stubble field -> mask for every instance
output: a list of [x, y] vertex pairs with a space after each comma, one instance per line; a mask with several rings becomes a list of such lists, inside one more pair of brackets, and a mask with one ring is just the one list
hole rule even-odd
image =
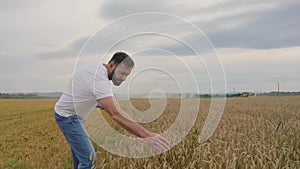
[[[197, 143], [198, 136], [204, 124], [205, 119], [209, 109], [210, 99], [201, 99], [200, 107], [198, 117], [192, 129], [184, 140], [166, 153], [148, 158], [134, 159], [114, 155], [95, 145], [97, 150], [97, 168], [110, 168], [114, 169], [123, 168], [235, 168], [291, 168], [295, 169], [300, 168], [300, 96], [290, 96], [288, 97], [260, 97], [238, 98], [228, 98], [226, 104], [223, 116], [215, 133], [209, 140], [202, 144]], [[67, 143], [54, 121], [53, 114], [53, 108], [56, 100], [0, 100], [0, 168], [72, 168], [71, 154]], [[169, 99], [165, 110], [162, 116], [153, 122], [143, 125], [156, 132], [161, 132], [168, 128], [174, 121], [178, 113], [180, 106], [180, 100], [176, 99]], [[140, 110], [146, 110], [150, 105], [147, 100], [139, 99], [135, 99], [131, 101], [135, 107]], [[109, 123], [117, 130], [122, 133], [126, 133], [108, 117], [107, 113], [102, 112]]]

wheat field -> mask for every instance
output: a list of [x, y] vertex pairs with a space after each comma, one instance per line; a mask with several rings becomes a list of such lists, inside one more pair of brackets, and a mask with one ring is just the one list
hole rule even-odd
[[[237, 98], [227, 98], [225, 109], [221, 120], [217, 129], [211, 138], [203, 144], [199, 144], [197, 140], [203, 126], [210, 104], [210, 99], [201, 99], [201, 101], [198, 117], [192, 129], [184, 140], [167, 152], [160, 155], [147, 158], [131, 158], [121, 157], [110, 153], [95, 145], [97, 152], [97, 168], [105, 168], [109, 169], [128, 168], [173, 168], [177, 169], [186, 168], [239, 168], [243, 169], [258, 168], [278, 169], [287, 168], [297, 169], [300, 168], [300, 96], [290, 96], [282, 97], [278, 97], [259, 97]], [[0, 168], [72, 168], [72, 162], [69, 147], [66, 141], [55, 123], [53, 115], [53, 108], [56, 100], [15, 100], [0, 100]], [[164, 112], [159, 118], [152, 122], [144, 125], [146, 127], [157, 132], [161, 132], [167, 129], [173, 123], [180, 108], [180, 99], [168, 99]], [[148, 109], [150, 105], [148, 101], [144, 99], [132, 99], [132, 104], [138, 109], [143, 111]], [[110, 119], [106, 112], [101, 112], [109, 123], [112, 126], [121, 133], [128, 134]]]

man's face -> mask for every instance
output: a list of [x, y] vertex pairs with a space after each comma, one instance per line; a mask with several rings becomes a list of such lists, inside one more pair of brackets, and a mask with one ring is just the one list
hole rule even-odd
[[112, 75], [112, 79], [111, 79], [114, 85], [117, 86], [121, 85], [122, 82], [126, 80], [127, 76], [131, 73], [132, 69], [132, 67], [127, 67], [125, 64], [121, 63], [119, 65], [114, 68], [110, 75], [111, 77]]

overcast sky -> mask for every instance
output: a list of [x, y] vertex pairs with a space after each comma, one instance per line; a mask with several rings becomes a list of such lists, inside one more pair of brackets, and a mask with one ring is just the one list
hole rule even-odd
[[[45, 0], [41, 1], [27, 0], [0, 0], [0, 19], [1, 23], [0, 32], [0, 92], [64, 91], [74, 71], [87, 63], [102, 61], [107, 61], [113, 52], [122, 50], [133, 56], [136, 66], [130, 77], [122, 87], [114, 88], [117, 92], [123, 93], [127, 91], [141, 93], [161, 90], [167, 92], [195, 92], [208, 93], [212, 84], [214, 91], [219, 92], [225, 90], [232, 93], [234, 87], [236, 91], [250, 91], [254, 92], [273, 91], [277, 90], [277, 82], [281, 83], [279, 88], [284, 91], [300, 91], [300, 18], [300, 1], [286, 0], [214, 0], [208, 1], [200, 0], [176, 0], [172, 1], [146, 0], [134, 0], [130, 1], [114, 0], [99, 1], [93, 0]], [[226, 77], [225, 81], [222, 73], [224, 69]], [[227, 88], [223, 89], [226, 81]]]

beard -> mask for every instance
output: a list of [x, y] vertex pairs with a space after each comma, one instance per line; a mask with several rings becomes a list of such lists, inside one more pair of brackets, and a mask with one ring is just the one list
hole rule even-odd
[[115, 78], [115, 76], [113, 76], [112, 81], [115, 86], [120, 86], [122, 82], [122, 81]]
[[115, 69], [117, 68], [114, 68], [112, 72], [108, 75], [109, 80], [113, 80], [112, 81], [115, 86], [120, 86], [122, 82], [122, 81], [117, 79], [115, 75]]

